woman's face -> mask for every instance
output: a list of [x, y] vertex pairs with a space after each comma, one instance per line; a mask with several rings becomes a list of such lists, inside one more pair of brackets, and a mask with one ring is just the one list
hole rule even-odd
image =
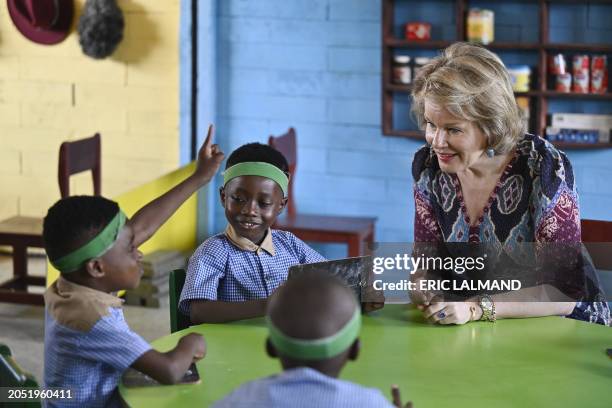
[[443, 107], [433, 103], [426, 99], [424, 107], [424, 116], [426, 123], [426, 140], [432, 147], [437, 157], [441, 171], [448, 173], [455, 173], [464, 171], [472, 166], [484, 157], [487, 146], [487, 138], [474, 122], [467, 121], [454, 116]]

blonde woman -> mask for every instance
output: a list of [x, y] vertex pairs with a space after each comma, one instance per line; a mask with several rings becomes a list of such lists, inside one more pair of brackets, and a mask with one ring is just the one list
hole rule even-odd
[[[516, 242], [553, 243], [580, 243], [580, 220], [577, 191], [571, 165], [565, 154], [541, 138], [526, 133], [525, 125], [515, 100], [508, 72], [498, 56], [482, 47], [465, 43], [454, 43], [421, 70], [413, 85], [413, 113], [424, 130], [428, 145], [416, 152], [413, 164], [415, 211], [415, 242], [466, 242], [488, 244], [501, 248], [512, 247]], [[610, 312], [598, 287], [596, 276], [591, 269], [587, 280], [588, 298], [561, 302], [511, 302], [506, 295], [480, 296], [464, 302], [427, 302], [419, 307], [427, 319], [438, 324], [460, 324], [476, 320], [557, 315], [610, 325]], [[522, 293], [528, 298], [530, 288]]]

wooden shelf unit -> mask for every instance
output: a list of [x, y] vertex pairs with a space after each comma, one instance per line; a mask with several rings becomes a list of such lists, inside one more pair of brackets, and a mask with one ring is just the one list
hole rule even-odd
[[[557, 52], [567, 52], [612, 54], [612, 44], [550, 43], [549, 38], [549, 4], [584, 4], [578, 0], [524, 0], [528, 3], [537, 4], [539, 11], [539, 41], [535, 43], [505, 42], [494, 42], [485, 46], [492, 50], [512, 50], [538, 53], [538, 67], [532, 73], [532, 83], [538, 87], [527, 92], [516, 92], [516, 96], [530, 97], [531, 101], [530, 129], [534, 129], [539, 135], [544, 135], [547, 124], [548, 106], [549, 99], [562, 99], [604, 101], [612, 101], [612, 92], [601, 94], [562, 93], [548, 88], [548, 55]], [[395, 37], [393, 32], [395, 13], [395, 3], [403, 0], [383, 0], [382, 23], [382, 126], [384, 135], [417, 139], [424, 139], [424, 132], [416, 130], [393, 129], [393, 102], [395, 93], [409, 94], [412, 90], [410, 85], [392, 83], [392, 57], [395, 49], [440, 50], [457, 41], [466, 41], [465, 26], [469, 0], [454, 0], [456, 27], [455, 40], [429, 40], [425, 41], [409, 40]], [[558, 147], [566, 149], [588, 149], [611, 148], [612, 143], [583, 144], [555, 142]], [[589, 0], [589, 3], [608, 4], [612, 5], [612, 0]]]

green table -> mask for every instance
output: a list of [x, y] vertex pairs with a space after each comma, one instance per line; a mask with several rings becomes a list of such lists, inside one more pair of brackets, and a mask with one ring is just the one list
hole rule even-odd
[[[461, 326], [435, 326], [425, 323], [419, 311], [398, 305], [387, 305], [384, 309], [364, 318], [361, 336], [362, 350], [359, 360], [347, 364], [340, 377], [362, 384], [379, 388], [388, 396], [391, 383], [399, 384], [403, 398], [412, 400], [417, 408], [440, 407], [564, 407], [612, 407], [612, 360], [606, 354], [606, 348], [612, 347], [612, 328], [556, 317], [498, 321], [497, 323], [477, 322]], [[151, 407], [208, 406], [242, 383], [278, 372], [280, 368], [278, 360], [268, 358], [264, 349], [266, 331], [262, 318], [222, 325], [204, 324], [156, 340], [152, 345], [162, 351], [172, 349], [182, 334], [193, 332], [205, 334], [208, 344], [208, 355], [198, 363], [202, 384], [130, 389], [120, 386], [120, 394], [131, 407]]]

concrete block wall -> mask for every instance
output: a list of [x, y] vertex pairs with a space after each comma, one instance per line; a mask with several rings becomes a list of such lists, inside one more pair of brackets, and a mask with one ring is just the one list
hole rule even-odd
[[[218, 3], [218, 134], [224, 149], [228, 152], [246, 142], [255, 141], [266, 142], [269, 134], [281, 134], [291, 125], [298, 130], [299, 156], [295, 198], [301, 212], [377, 216], [377, 239], [381, 241], [410, 241], [413, 236], [413, 205], [410, 169], [413, 154], [422, 143], [383, 136], [380, 123], [381, 49], [381, 0], [304, 0], [268, 1], [227, 0]], [[612, 174], [612, 150], [590, 152], [568, 152], [576, 168], [584, 217], [612, 220], [612, 189], [607, 181]], [[537, 13], [537, 9], [520, 2], [501, 5], [483, 1], [477, 4], [495, 8], [497, 32], [506, 41], [535, 41], [537, 17], [529, 17], [530, 10]], [[555, 5], [551, 15], [553, 28], [580, 25], [578, 32], [588, 31], [601, 42], [611, 43], [609, 25], [601, 23], [612, 18], [612, 8], [599, 5], [581, 6], [585, 17], [576, 22], [568, 5]], [[419, 17], [431, 21], [440, 37], [449, 39], [454, 35], [454, 14], [449, 2], [407, 1], [401, 8], [406, 14], [406, 21]], [[560, 102], [556, 109], [575, 111], [611, 110], [608, 102], [586, 103]], [[213, 231], [220, 231], [226, 226], [222, 209], [215, 199]], [[526, 52], [527, 60], [534, 59]]]
[[[102, 136], [102, 193], [107, 196], [114, 196], [176, 168], [179, 162], [179, 26], [180, 0], [119, 0], [125, 19], [124, 39], [113, 56], [104, 60], [94, 60], [82, 54], [76, 31], [76, 24], [85, 0], [75, 0], [75, 18], [71, 33], [61, 44], [50, 46], [35, 44], [21, 35], [12, 23], [5, 4], [0, 7], [0, 175], [0, 219], [16, 214], [39, 216], [45, 214], [48, 207], [59, 198], [57, 167], [59, 147], [62, 141], [79, 139], [100, 132]], [[91, 194], [92, 188], [90, 175], [78, 175], [71, 180], [71, 190], [75, 193]]]
[[[420, 143], [383, 137], [380, 130], [380, 69], [380, 1], [361, 1], [293, 0], [260, 2], [224, 1], [219, 6], [218, 61], [219, 84], [218, 114], [219, 130], [225, 149], [229, 151], [248, 141], [266, 142], [270, 134], [280, 135], [290, 126], [296, 127], [298, 138], [298, 166], [295, 195], [299, 211], [314, 213], [377, 216], [377, 238], [385, 240], [410, 240], [412, 230], [410, 165], [413, 153]], [[222, 209], [217, 204], [215, 230], [221, 230], [225, 224]]]

